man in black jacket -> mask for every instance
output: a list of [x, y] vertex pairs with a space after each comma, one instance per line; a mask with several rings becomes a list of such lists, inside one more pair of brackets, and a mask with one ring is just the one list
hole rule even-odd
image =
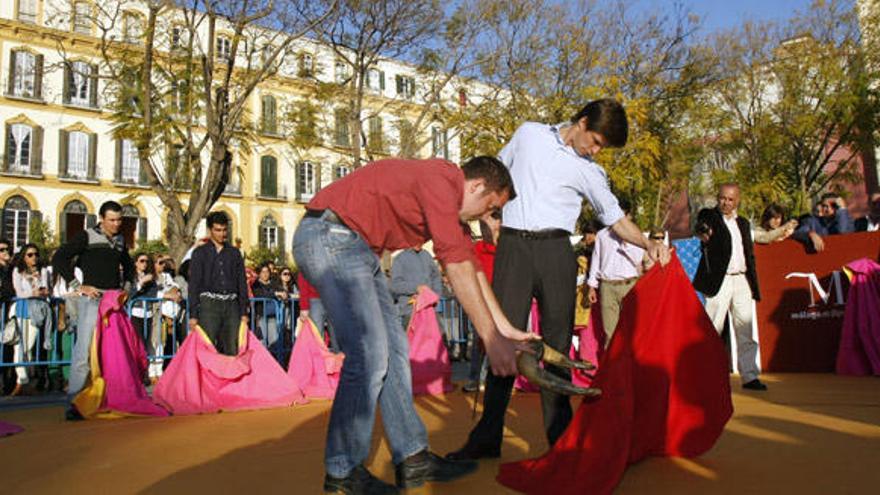
[[729, 313], [737, 348], [737, 362], [743, 388], [751, 390], [766, 390], [767, 386], [758, 379], [757, 351], [758, 345], [752, 336], [753, 300], [760, 301], [750, 224], [748, 220], [737, 216], [737, 210], [740, 200], [740, 190], [737, 184], [730, 183], [719, 186], [717, 208], [700, 210], [695, 233], [702, 241], [702, 257], [693, 283], [694, 287], [706, 296], [706, 310], [719, 334], [723, 332], [725, 320]]
[[[121, 231], [122, 221], [122, 206], [116, 201], [107, 201], [99, 208], [100, 222], [97, 226], [82, 231], [58, 249], [52, 259], [53, 271], [61, 276], [72, 291], [78, 292], [76, 341], [73, 349], [67, 393], [70, 404], [66, 413], [67, 420], [78, 420], [83, 418], [71, 403], [84, 386], [90, 371], [89, 351], [97, 319], [100, 299], [104, 290], [123, 289], [134, 280], [134, 265], [130, 257]], [[74, 273], [75, 266], [81, 267], [83, 278], [82, 283], [76, 279]]]

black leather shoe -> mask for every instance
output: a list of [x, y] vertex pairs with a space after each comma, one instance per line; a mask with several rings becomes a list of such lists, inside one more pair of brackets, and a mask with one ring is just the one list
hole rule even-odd
[[479, 465], [473, 461], [458, 461], [441, 458], [427, 450], [423, 451], [409, 457], [395, 467], [396, 483], [399, 488], [410, 488], [422, 486], [427, 481], [447, 482], [460, 478], [475, 471]]
[[361, 464], [351, 471], [347, 477], [343, 478], [336, 478], [329, 475], [325, 475], [324, 488], [325, 493], [352, 495], [388, 495], [399, 494], [399, 490], [394, 486], [387, 483], [375, 477], [364, 467]]
[[765, 391], [769, 388], [765, 384], [758, 379], [755, 379], [743, 384], [742, 387], [744, 389], [758, 391]]
[[69, 406], [65, 413], [65, 420], [70, 421], [80, 421], [85, 419], [74, 406]]
[[482, 446], [476, 446], [469, 443], [458, 450], [447, 453], [445, 457], [447, 460], [456, 461], [469, 461], [487, 458], [500, 458], [500, 448], [493, 448]]

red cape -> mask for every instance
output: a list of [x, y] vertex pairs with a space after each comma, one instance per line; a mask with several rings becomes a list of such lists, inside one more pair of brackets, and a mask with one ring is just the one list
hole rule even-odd
[[621, 318], [610, 346], [604, 357], [593, 385], [604, 392], [600, 398], [583, 401], [568, 429], [549, 452], [540, 458], [501, 465], [498, 481], [511, 488], [528, 493], [547, 493], [550, 486], [554, 494], [610, 494], [622, 477], [627, 465], [651, 455], [698, 456], [714, 445], [732, 413], [727, 357], [724, 348], [677, 258], [673, 257], [667, 268], [656, 266], [643, 277], [625, 299]]

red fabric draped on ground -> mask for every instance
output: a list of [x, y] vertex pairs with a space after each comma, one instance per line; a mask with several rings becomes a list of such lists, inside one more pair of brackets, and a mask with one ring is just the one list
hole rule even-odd
[[511, 488], [527, 493], [584, 494], [609, 494], [619, 482], [628, 464], [636, 462], [649, 455], [696, 456], [712, 448], [732, 413], [726, 352], [677, 258], [673, 257], [667, 268], [655, 267], [641, 279], [627, 297], [614, 338], [604, 357], [593, 385], [603, 391], [601, 398], [583, 401], [569, 427], [553, 448], [543, 457], [502, 465], [497, 481]]
[[225, 411], [283, 407], [306, 401], [300, 388], [284, 371], [255, 336], [242, 323], [239, 338], [239, 350], [237, 356], [228, 356], [218, 353], [203, 330], [198, 327], [188, 335], [178, 352], [156, 386], [154, 392], [155, 400], [176, 415], [211, 413]]
[[435, 307], [439, 300], [439, 296], [423, 285], [416, 296], [413, 314], [407, 329], [410, 351], [410, 362], [411, 366], [413, 394], [423, 394], [438, 395], [452, 390], [451, 376], [452, 372], [450, 359], [443, 341], [436, 315]]
[[297, 324], [296, 338], [290, 358], [288, 368], [288, 374], [302, 389], [307, 398], [320, 398], [333, 399], [338, 385], [340, 374], [343, 364], [344, 355], [330, 352], [321, 337], [312, 321], [308, 319], [305, 321], [299, 320]]
[[869, 259], [864, 258], [845, 265], [851, 284], [849, 289], [836, 366], [837, 373], [857, 376], [880, 375], [880, 264]]

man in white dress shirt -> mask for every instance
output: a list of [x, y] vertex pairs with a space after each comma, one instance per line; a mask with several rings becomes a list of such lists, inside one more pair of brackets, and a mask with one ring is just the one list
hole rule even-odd
[[[590, 102], [568, 122], [555, 125], [527, 122], [520, 126], [498, 156], [509, 169], [518, 195], [504, 207], [494, 269], [493, 289], [505, 315], [518, 328], [525, 328], [533, 296], [537, 300], [541, 318], [542, 337], [547, 345], [567, 355], [570, 348], [574, 322], [577, 264], [569, 237], [580, 214], [583, 199], [590, 201], [599, 220], [608, 225], [622, 238], [646, 248], [653, 259], [668, 260], [668, 249], [660, 243], [649, 242], [634, 223], [625, 217], [610, 189], [605, 171], [592, 158], [604, 147], [624, 147], [628, 133], [628, 123], [624, 107], [612, 98]], [[450, 459], [460, 460], [499, 457], [503, 435], [504, 417], [514, 383], [514, 377], [503, 377], [488, 373], [482, 418], [462, 448], [447, 455]], [[542, 389], [541, 394], [546, 436], [551, 446], [568, 425], [573, 415], [569, 397]], [[547, 365], [546, 370], [566, 380], [570, 380], [570, 371]]]
[[[643, 266], [646, 259], [644, 248], [624, 240], [607, 226], [597, 234], [591, 261], [587, 283], [589, 287], [588, 297], [590, 304], [600, 303], [601, 317], [606, 338], [604, 344], [606, 349], [609, 345], [619, 319], [623, 299], [636, 283], [643, 271]], [[629, 204], [625, 201], [621, 201], [621, 206], [628, 218], [630, 217]]]

